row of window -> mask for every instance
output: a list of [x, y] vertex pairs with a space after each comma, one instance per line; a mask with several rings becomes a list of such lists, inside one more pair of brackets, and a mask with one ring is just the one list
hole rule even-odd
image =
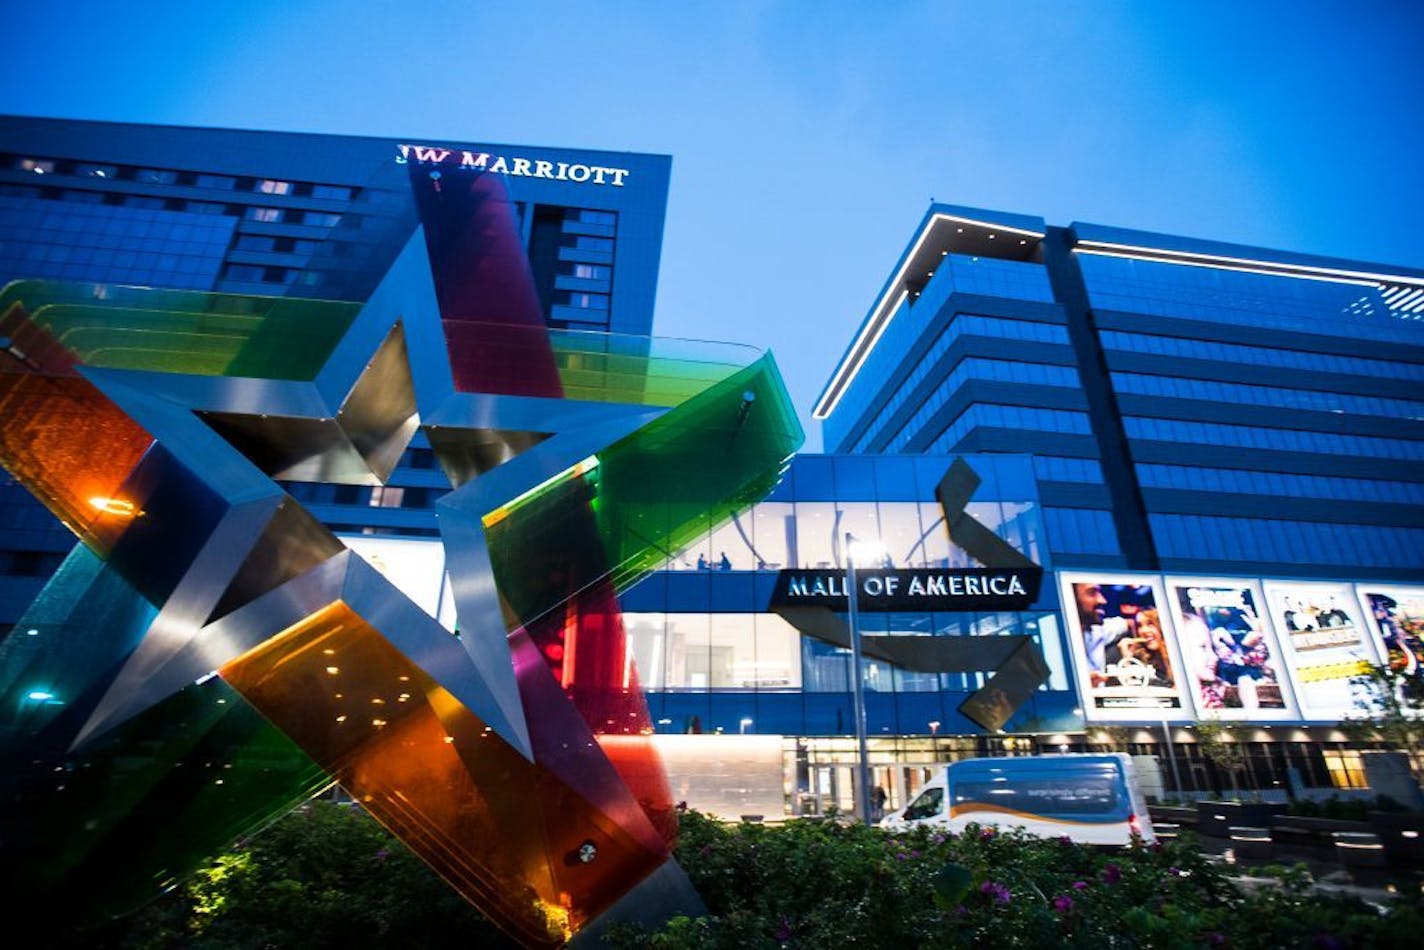
[[[892, 453], [901, 451], [939, 409], [955, 395], [960, 387], [969, 382], [980, 379], [1034, 385], [1056, 386], [1076, 390], [1080, 384], [1075, 367], [970, 357], [959, 362], [951, 373], [942, 379], [922, 402], [920, 408], [895, 430], [883, 450]], [[902, 387], [881, 418], [887, 418], [908, 394], [908, 388]], [[863, 436], [858, 442], [857, 451], [864, 451], [869, 440]], [[922, 376], [924, 364], [912, 376]]]
[[1099, 338], [1105, 348], [1175, 357], [1212, 360], [1225, 363], [1256, 365], [1305, 370], [1315, 373], [1339, 373], [1424, 382], [1424, 364], [1381, 360], [1357, 357], [1163, 336], [1121, 331], [1102, 331]]
[[[826, 440], [832, 444], [839, 442], [860, 417], [868, 404], [879, 395], [886, 379], [890, 378], [906, 353], [913, 352], [926, 324], [938, 313], [931, 305], [910, 306], [907, 302], [895, 312], [885, 333], [865, 362], [838, 409], [826, 422]], [[984, 336], [1004, 339], [1065, 344], [1069, 343], [1066, 326], [961, 313], [955, 315], [916, 363], [916, 367], [880, 412], [881, 418], [888, 418], [905, 400], [941, 355], [961, 336]], [[877, 434], [873, 426], [858, 441], [856, 451], [862, 451], [864, 445]]]
[[320, 211], [266, 207], [139, 195], [106, 194], [101, 192], [46, 188], [0, 183], [0, 196], [11, 197], [58, 200], [74, 204], [156, 210], [181, 211], [206, 215], [240, 217], [259, 223], [283, 223], [332, 228], [342, 218], [339, 214]]
[[1197, 515], [1155, 514], [1148, 515], [1158, 554], [1166, 558], [1202, 559], [1338, 566], [1348, 565], [1363, 568], [1424, 568], [1424, 529], [1396, 527], [1285, 521], [1277, 519], [1228, 518]]
[[[781, 502], [765, 501], [733, 517], [728, 523], [674, 553], [665, 570], [776, 570], [787, 567], [816, 568], [841, 568], [846, 565], [844, 542], [847, 532], [864, 539], [873, 539], [885, 550], [876, 560], [887, 567], [968, 567], [976, 564], [967, 553], [949, 541], [941, 507], [936, 502], [814, 501]], [[1029, 502], [970, 502], [967, 513], [1036, 561], [1041, 553], [1042, 533], [1037, 507]]]
[[1098, 460], [1068, 457], [1035, 455], [1033, 461], [1035, 476], [1041, 481], [1076, 482], [1102, 484], [1104, 480], [1101, 464]]
[[1424, 483], [1320, 476], [1140, 463], [1135, 466], [1139, 482], [1144, 487], [1181, 489], [1233, 493], [1424, 505]]
[[440, 494], [438, 490], [422, 487], [416, 487], [335, 485], [322, 483], [292, 482], [284, 486], [292, 497], [305, 504], [362, 505], [372, 507], [392, 507], [410, 509], [431, 509]]
[[[918, 359], [914, 368], [879, 412], [879, 418], [888, 419], [901, 407], [927, 375], [939, 358], [962, 336], [984, 336], [1005, 339], [1068, 344], [1067, 329], [1060, 325], [1004, 319], [970, 314], [958, 314], [947, 325], [927, 351]], [[884, 379], [877, 371], [879, 363], [886, 363], [886, 372], [893, 367], [888, 365], [891, 357], [901, 351], [894, 350], [895, 339], [882, 340], [858, 378], [865, 379], [864, 391], [873, 396]], [[856, 452], [865, 451], [870, 442], [881, 434], [873, 424], [860, 436], [852, 450]], [[846, 406], [840, 410], [849, 422], [860, 414], [851, 407], [851, 397], [848, 393]], [[1065, 384], [1076, 387], [1078, 382], [1075, 374], [1072, 382]], [[948, 384], [941, 384], [938, 388], [942, 392]]]
[[1130, 438], [1181, 442], [1204, 448], [1231, 446], [1287, 451], [1387, 458], [1414, 461], [1424, 460], [1424, 442], [1289, 429], [1280, 429], [1161, 419], [1147, 417], [1123, 416], [1124, 429]]
[[1088, 254], [1078, 255], [1093, 307], [1262, 327], [1388, 339], [1406, 339], [1418, 330], [1388, 316], [1379, 288], [1355, 284]]
[[[727, 689], [768, 691], [845, 692], [851, 690], [849, 651], [802, 635], [784, 619], [773, 613], [629, 613], [623, 614], [627, 635], [643, 688], [653, 690], [694, 690]], [[1047, 689], [1069, 689], [1056, 616], [1049, 613], [1022, 614], [962, 614], [957, 617], [974, 623], [975, 631], [959, 635], [1029, 634], [1044, 650], [1051, 672]], [[974, 690], [982, 686], [987, 672], [943, 674], [909, 672], [869, 658], [863, 664], [865, 689], [876, 692], [926, 692]], [[889, 614], [863, 616], [860, 630], [869, 638], [888, 633], [912, 633], [895, 618], [893, 628], [884, 625]]]
[[1091, 509], [1044, 507], [1042, 513], [1051, 549], [1056, 552], [1075, 554], [1116, 555], [1122, 554], [1111, 511]]
[[1148, 395], [1331, 412], [1381, 416], [1389, 418], [1424, 419], [1424, 402], [1388, 398], [1229, 383], [1188, 378], [1116, 372], [1110, 375], [1118, 392]]
[[1045, 267], [1036, 263], [958, 254], [942, 254], [941, 262], [919, 296], [920, 302], [936, 310], [943, 300], [954, 292], [1051, 303], [1054, 298]]
[[52, 159], [12, 156], [6, 167], [38, 175], [51, 174], [66, 174], [110, 180], [126, 180], [145, 184], [189, 186], [219, 190], [240, 190], [263, 194], [303, 196], [333, 200], [350, 200], [355, 192], [348, 186], [247, 177], [242, 177], [174, 170]]
[[975, 404], [965, 411], [923, 450], [928, 453], [933, 454], [952, 452], [956, 445], [973, 430], [980, 427], [1024, 430], [1073, 434], [1091, 434], [1091, 429], [1086, 412], [988, 404]]

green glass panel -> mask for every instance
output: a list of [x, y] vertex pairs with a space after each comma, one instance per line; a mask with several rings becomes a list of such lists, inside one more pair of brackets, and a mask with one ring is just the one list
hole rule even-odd
[[486, 532], [491, 559], [502, 592], [515, 616], [527, 622], [551, 608], [574, 591], [607, 577], [622, 591], [665, 562], [672, 552], [764, 497], [776, 485], [786, 461], [802, 443], [803, 434], [772, 357], [768, 354], [709, 386], [645, 426], [558, 477], [513, 501], [487, 522]]
[[753, 348], [732, 344], [574, 331], [551, 331], [550, 337], [566, 399], [662, 406], [678, 405], [757, 359], [759, 353]]
[[114, 285], [25, 280], [12, 282], [0, 290], [0, 314], [25, 313], [29, 322], [61, 344], [85, 365], [96, 367], [305, 381], [313, 379], [361, 308], [356, 303], [156, 289]]
[[157, 614], [155, 608], [91, 551], [80, 544], [74, 549], [0, 647], [0, 752], [7, 766], [0, 774], [0, 871], [7, 895], [17, 902], [87, 919], [131, 910], [192, 871], [237, 836], [286, 811], [330, 782], [317, 766], [217, 677], [192, 685], [107, 734], [71, 751], [71, 742]]

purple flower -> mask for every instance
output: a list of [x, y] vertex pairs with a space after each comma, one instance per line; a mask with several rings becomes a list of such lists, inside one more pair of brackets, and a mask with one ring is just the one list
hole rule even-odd
[[1172, 866], [1167, 869], [1167, 873], [1171, 876], [1179, 876], [1181, 873], [1180, 869], [1174, 866]]
[[1065, 916], [1072, 912], [1074, 905], [1073, 899], [1065, 894], [1054, 899], [1052, 903], [1056, 912]]
[[1121, 879], [1122, 874], [1120, 868], [1115, 864], [1107, 864], [1103, 870], [1102, 875], [1102, 879], [1105, 883], [1110, 885], [1118, 883]]
[[993, 838], [995, 833], [994, 829], [990, 828], [981, 829], [979, 836], [981, 840], [988, 840]]
[[1071, 885], [1073, 890], [1080, 891], [1086, 890], [1088, 886], [1087, 882], [1082, 880], [1077, 880]]
[[895, 857], [897, 861], [903, 861], [907, 859], [908, 855], [904, 852], [898, 852]]
[[375, 858], [380, 861], [384, 861], [389, 855], [389, 850], [385, 848], [380, 848], [375, 854]]
[[790, 939], [794, 933], [794, 929], [789, 918], [785, 915], [781, 915], [774, 935], [776, 940], [781, 941], [785, 941]]
[[980, 886], [980, 891], [987, 896], [994, 902], [1000, 904], [1009, 904], [1011, 897], [1011, 893], [1008, 887], [996, 882], [990, 882], [986, 881]]
[[1060, 845], [1067, 846], [1071, 846], [1073, 843], [1072, 839], [1068, 836], [1064, 835], [1065, 836], [1060, 836], [1057, 840]]
[[1213, 946], [1218, 946], [1225, 945], [1227, 941], [1225, 936], [1219, 932], [1212, 931], [1206, 935], [1208, 943]]

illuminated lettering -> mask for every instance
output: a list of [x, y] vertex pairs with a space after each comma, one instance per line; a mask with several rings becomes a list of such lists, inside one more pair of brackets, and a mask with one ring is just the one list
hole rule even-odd
[[504, 156], [498, 156], [490, 167], [489, 171], [500, 174], [508, 174], [508, 165]]
[[893, 597], [897, 592], [900, 582], [900, 577], [897, 575], [891, 575], [885, 578], [886, 594]]
[[1006, 579], [1002, 577], [993, 577], [987, 579], [988, 586], [993, 594], [1001, 596], [1007, 593], [1006, 584]]
[[623, 178], [628, 175], [628, 169], [608, 169], [614, 176], [612, 183], [614, 187], [623, 187]]
[[534, 162], [534, 177], [545, 178], [553, 178], [553, 163], [543, 160], [538, 160]]
[[825, 584], [822, 578], [818, 577], [813, 582], [812, 593], [823, 596], [827, 596], [827, 592]]
[[590, 174], [590, 167], [582, 164], [575, 164], [569, 167], [568, 176], [570, 180], [579, 183], [588, 181]]
[[443, 162], [452, 152], [448, 149], [442, 149], [429, 147], [415, 146], [412, 148], [415, 160], [421, 162]]
[[513, 159], [513, 169], [512, 174], [516, 176], [526, 176], [530, 175], [530, 167], [531, 163], [528, 159], [520, 158]]
[[792, 596], [809, 596], [806, 581], [804, 577], [791, 577], [788, 583], [788, 593]]
[[947, 596], [945, 579], [943, 575], [935, 575], [927, 579], [927, 587], [929, 595]]
[[912, 596], [917, 595], [924, 596], [926, 592], [924, 584], [918, 576], [912, 576], [907, 593]]
[[441, 147], [404, 144], [397, 144], [395, 161], [398, 165], [412, 162], [442, 164], [449, 162], [467, 170], [486, 170], [515, 177], [532, 177], [622, 187], [629, 173], [629, 169], [494, 155], [490, 153], [462, 149], [458, 151]]
[[1010, 576], [1009, 594], [1027, 595], [1027, 592], [1021, 583], [1017, 574]]
[[956, 575], [949, 578], [949, 593], [957, 597], [964, 596], [963, 580], [961, 576]]
[[880, 577], [868, 577], [863, 582], [863, 589], [866, 594], [870, 596], [880, 596], [884, 591], [884, 584]]
[[980, 579], [975, 577], [965, 577], [965, 589], [967, 594], [972, 595], [979, 596], [984, 593], [980, 586]]
[[490, 156], [486, 153], [473, 153], [466, 151], [462, 155], [461, 167], [482, 169], [486, 167]]
[[567, 180], [567, 174], [568, 164], [564, 162], [559, 162], [557, 165], [557, 171], [556, 180]]

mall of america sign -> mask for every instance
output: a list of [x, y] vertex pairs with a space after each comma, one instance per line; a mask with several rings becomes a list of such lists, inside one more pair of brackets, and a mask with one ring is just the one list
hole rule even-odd
[[[869, 611], [954, 611], [987, 610], [1015, 611], [1028, 609], [1038, 596], [1043, 572], [1040, 566], [1025, 566], [1012, 568], [902, 569], [889, 568], [856, 570], [858, 608]], [[847, 573], [839, 569], [786, 569], [781, 571], [772, 595], [771, 606], [823, 606], [844, 609], [848, 598]]]

